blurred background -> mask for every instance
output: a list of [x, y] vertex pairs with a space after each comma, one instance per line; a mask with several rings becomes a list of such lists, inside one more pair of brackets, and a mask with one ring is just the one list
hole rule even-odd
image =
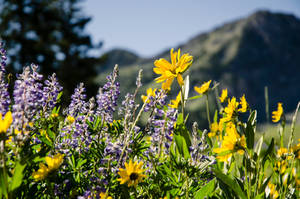
[[[260, 122], [268, 121], [271, 111], [276, 109], [278, 102], [283, 102], [283, 106], [286, 112], [292, 112], [300, 99], [300, 0], [259, 0], [245, 1], [233, 0], [219, 1], [215, 0], [207, 1], [188, 0], [184, 1], [158, 0], [145, 1], [137, 0], [124, 1], [76, 0], [0, 0], [0, 37], [8, 53], [8, 72], [13, 73], [19, 73], [24, 66], [34, 63], [40, 65], [40, 71], [45, 77], [55, 72], [64, 88], [63, 104], [69, 104], [69, 98], [78, 82], [84, 82], [89, 97], [95, 95], [99, 87], [105, 83], [105, 78], [112, 70], [116, 63], [120, 68], [121, 98], [128, 92], [134, 92], [136, 77], [139, 69], [143, 69], [143, 85], [142, 94], [148, 87], [160, 87], [152, 80], [157, 76], [152, 72], [154, 59], [163, 58], [169, 59], [169, 48], [181, 48], [183, 52], [189, 53], [195, 57], [192, 67], [186, 72], [190, 75], [191, 89], [190, 96], [196, 95], [192, 88], [210, 79], [220, 83], [219, 92], [224, 88], [228, 88], [230, 96], [241, 97], [244, 93], [251, 107], [260, 110], [258, 117]], [[190, 119], [199, 121], [201, 126], [206, 126], [205, 112], [202, 106], [205, 100], [195, 100], [187, 107], [191, 113]], [[178, 90], [174, 84], [170, 98], [176, 97]], [[269, 104], [265, 103], [265, 89], [268, 90]], [[215, 100], [215, 96], [211, 94], [211, 100]], [[264, 111], [269, 108], [269, 115]]]

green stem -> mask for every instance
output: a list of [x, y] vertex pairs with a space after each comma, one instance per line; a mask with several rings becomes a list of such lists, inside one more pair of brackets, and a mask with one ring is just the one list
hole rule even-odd
[[285, 123], [286, 123], [285, 120], [285, 116], [283, 115], [282, 121], [280, 129], [280, 147], [283, 148], [284, 146], [284, 137]]
[[247, 198], [250, 199], [251, 198], [250, 193], [250, 186], [251, 186], [249, 182], [250, 180], [250, 176], [248, 181], [247, 165], [244, 165], [245, 173], [245, 177], [246, 179], [245, 180], [247, 184]]
[[184, 118], [184, 106], [185, 102], [184, 97], [184, 93], [183, 86], [180, 87], [181, 91], [181, 106], [183, 118]]
[[210, 116], [209, 106], [208, 95], [206, 94], [205, 93], [206, 97], [206, 107], [207, 117], [209, 125], [209, 129], [211, 127], [211, 123]]

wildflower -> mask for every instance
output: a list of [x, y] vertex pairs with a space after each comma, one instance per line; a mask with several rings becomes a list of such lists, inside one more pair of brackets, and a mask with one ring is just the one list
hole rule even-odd
[[182, 74], [189, 68], [192, 63], [193, 59], [193, 57], [188, 54], [184, 54], [180, 57], [180, 49], [176, 52], [173, 53], [174, 49], [172, 48], [170, 52], [171, 62], [171, 63], [166, 60], [162, 58], [154, 62], [155, 67], [153, 70], [156, 74], [161, 75], [161, 76], [155, 79], [157, 83], [163, 82], [162, 87], [163, 90], [170, 90], [174, 78], [177, 78], [178, 83], [181, 87], [184, 83], [183, 78], [182, 79]]
[[10, 126], [13, 120], [12, 114], [10, 111], [6, 113], [4, 117], [4, 119], [2, 119], [2, 115], [0, 112], [0, 133], [5, 133]]
[[73, 117], [75, 117], [80, 113], [85, 114], [87, 111], [87, 104], [85, 100], [86, 98], [85, 90], [86, 92], [86, 90], [83, 83], [81, 83], [75, 88], [74, 92], [71, 97], [71, 102], [68, 108], [68, 114]]
[[5, 114], [9, 110], [9, 106], [11, 102], [10, 97], [8, 90], [8, 84], [5, 80], [5, 76], [6, 70], [5, 71], [7, 58], [5, 49], [3, 48], [3, 44], [4, 43], [0, 42], [0, 113]]
[[240, 103], [236, 102], [236, 98], [234, 97], [233, 96], [231, 100], [228, 100], [228, 104], [226, 108], [225, 106], [224, 113], [225, 111], [226, 115], [224, 118], [225, 121], [230, 121], [234, 115], [239, 104]]
[[228, 94], [228, 93], [227, 89], [223, 89], [220, 97], [219, 98], [222, 104], [227, 98]]
[[283, 110], [282, 103], [278, 103], [277, 111], [273, 111], [272, 114], [272, 120], [274, 123], [279, 121], [280, 120], [283, 113]]
[[13, 123], [15, 128], [22, 129], [24, 124], [28, 124], [30, 120], [33, 121], [39, 117], [34, 117], [38, 114], [42, 107], [44, 102], [43, 95], [43, 84], [41, 83], [43, 76], [37, 72], [39, 66], [31, 64], [31, 66], [25, 67], [22, 74], [18, 75], [18, 79], [15, 82], [13, 94], [13, 98], [14, 104], [12, 105], [12, 109], [14, 121]]
[[280, 172], [278, 173], [283, 174], [286, 170], [287, 166], [287, 162], [284, 160], [280, 161], [279, 161], [275, 163], [275, 165], [274, 170]]
[[108, 196], [108, 194], [104, 192], [102, 192], [99, 194], [100, 198], [101, 199], [112, 199], [112, 197], [110, 196]]
[[288, 153], [288, 149], [287, 148], [281, 147], [281, 148], [277, 150], [277, 155], [280, 157]]
[[55, 118], [59, 116], [58, 113], [52, 113], [51, 116], [53, 118]]
[[48, 166], [48, 168], [49, 172], [55, 170], [57, 170], [60, 166], [62, 164], [64, 155], [59, 153], [54, 156], [52, 157], [54, 158], [48, 157], [46, 157], [45, 160]]
[[277, 190], [276, 191], [276, 186], [274, 184], [270, 183], [268, 183], [267, 189], [270, 195], [270, 198], [275, 199], [279, 197], [279, 194]]
[[67, 120], [70, 124], [74, 123], [75, 119], [75, 118], [69, 115], [68, 117], [67, 115]]
[[241, 108], [238, 109], [238, 111], [243, 113], [247, 111], [248, 106], [247, 102], [245, 98], [245, 95], [244, 95], [240, 98], [240, 102]]
[[45, 179], [48, 174], [49, 171], [47, 166], [45, 164], [41, 163], [40, 162], [38, 171], [34, 172], [33, 173], [32, 175], [35, 180], [37, 181]]
[[[49, 116], [50, 113], [55, 106], [56, 105], [59, 93], [61, 92], [63, 88], [62, 87], [59, 83], [56, 77], [56, 75], [54, 72], [51, 77], [50, 75], [47, 80], [44, 81], [45, 87], [44, 85], [43, 92], [43, 103], [42, 105], [46, 116]], [[54, 114], [56, 114], [58, 117], [58, 115], [59, 114], [53, 113], [51, 116]]]
[[207, 92], [209, 88], [211, 81], [210, 79], [209, 81], [208, 81], [204, 83], [199, 87], [196, 87], [195, 85], [194, 90], [200, 94], [203, 94]]
[[147, 92], [147, 96], [142, 95], [141, 97], [144, 103], [149, 103], [150, 100], [148, 98], [147, 102], [145, 102], [147, 98], [151, 97], [149, 96], [155, 97], [155, 93], [157, 89], [148, 88], [146, 92]]
[[96, 115], [101, 117], [102, 118], [109, 122], [107, 123], [112, 123], [113, 119], [113, 113], [115, 112], [117, 105], [117, 101], [120, 94], [120, 83], [116, 81], [118, 76], [118, 68], [116, 64], [112, 73], [106, 77], [107, 81], [105, 85], [101, 88], [100, 87], [96, 97], [96, 101], [98, 106], [96, 111]]
[[[215, 123], [212, 123], [210, 128], [211, 130], [212, 131], [208, 133], [209, 138], [210, 137], [213, 137], [217, 135], [217, 133], [219, 130], [219, 124], [217, 122], [213, 122]], [[220, 137], [221, 139], [221, 135], [220, 133]], [[219, 139], [219, 136], [218, 137]]]
[[242, 155], [244, 154], [244, 150], [246, 147], [246, 142], [244, 134], [241, 138], [240, 136], [237, 132], [235, 127], [233, 123], [231, 124], [233, 125], [230, 124], [226, 126], [226, 136], [224, 136], [222, 143], [221, 148], [217, 148], [213, 150], [214, 152], [220, 154], [216, 157], [221, 161], [226, 161], [232, 156], [234, 152], [237, 152]]
[[121, 178], [117, 179], [120, 183], [121, 184], [127, 183], [128, 185], [128, 187], [133, 186], [135, 186], [136, 187], [139, 182], [142, 182], [144, 177], [146, 177], [146, 175], [142, 174], [144, 170], [142, 169], [141, 168], [143, 164], [143, 162], [138, 163], [136, 162], [133, 163], [131, 159], [128, 165], [128, 163], [125, 163], [125, 169], [121, 168], [118, 170], [121, 170], [117, 173], [119, 174]]
[[167, 105], [170, 106], [168, 107], [175, 108], [176, 110], [176, 107], [177, 109], [181, 101], [181, 91], [180, 91], [175, 100], [171, 100], [171, 103]]

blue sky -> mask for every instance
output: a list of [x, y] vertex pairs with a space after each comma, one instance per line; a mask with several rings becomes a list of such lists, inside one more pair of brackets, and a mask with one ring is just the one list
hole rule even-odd
[[92, 17], [92, 21], [87, 25], [87, 32], [91, 34], [94, 42], [104, 41], [104, 45], [101, 51], [106, 51], [110, 49], [118, 47], [131, 50], [141, 56], [150, 57], [164, 50], [175, 46], [188, 40], [192, 37], [200, 33], [209, 31], [222, 24], [240, 18], [245, 17], [258, 10], [265, 9], [275, 12], [281, 12], [295, 15], [300, 19], [300, 0], [85, 0], [82, 4], [83, 12], [87, 15]]

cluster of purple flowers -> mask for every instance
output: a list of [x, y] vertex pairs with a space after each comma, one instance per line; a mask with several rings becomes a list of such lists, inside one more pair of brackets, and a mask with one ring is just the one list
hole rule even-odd
[[117, 100], [119, 96], [120, 92], [120, 90], [119, 92], [120, 86], [119, 82], [116, 82], [116, 78], [118, 77], [118, 67], [116, 66], [113, 71], [113, 73], [107, 76], [107, 83], [103, 86], [104, 87], [99, 89], [98, 95], [96, 97], [98, 106], [96, 112], [97, 115], [101, 117], [103, 121], [107, 121], [108, 123], [112, 123], [113, 121], [113, 113], [114, 113], [117, 106]]
[[[68, 156], [71, 155], [72, 151], [76, 151], [80, 153], [84, 151], [88, 151], [93, 139], [90, 132], [88, 130], [88, 126], [87, 122], [91, 118], [89, 114], [93, 113], [94, 105], [94, 100], [92, 97], [87, 104], [86, 100], [85, 102], [86, 97], [84, 84], [80, 83], [75, 89], [73, 94], [71, 97], [71, 102], [69, 106], [65, 111], [68, 116], [66, 117], [65, 121], [65, 125], [62, 129], [59, 135], [60, 139], [56, 142], [56, 146], [57, 150], [61, 151]], [[67, 117], [71, 117], [74, 121], [70, 121]]]
[[151, 147], [147, 153], [151, 152], [153, 154], [161, 154], [162, 145], [164, 145], [163, 149], [165, 153], [168, 153], [170, 145], [173, 139], [174, 128], [177, 118], [177, 110], [169, 107], [165, 111], [163, 108], [166, 104], [166, 100], [167, 96], [164, 91], [160, 90], [155, 91], [155, 96], [150, 96], [146, 104], [145, 108], [145, 112], [151, 112], [148, 121], [148, 135], [151, 136]]
[[54, 108], [57, 103], [57, 99], [59, 94], [62, 90], [62, 85], [61, 87], [57, 80], [56, 75], [54, 72], [51, 77], [50, 75], [48, 78], [44, 83], [45, 85], [43, 89], [43, 93], [42, 106], [44, 110], [42, 111], [45, 113], [46, 117], [48, 117], [50, 112]]
[[5, 115], [9, 108], [10, 102], [11, 104], [10, 96], [8, 90], [8, 84], [5, 80], [5, 70], [7, 57], [6, 56], [6, 52], [3, 48], [3, 45], [1, 41], [0, 46], [0, 84], [0, 113], [4, 115]]

